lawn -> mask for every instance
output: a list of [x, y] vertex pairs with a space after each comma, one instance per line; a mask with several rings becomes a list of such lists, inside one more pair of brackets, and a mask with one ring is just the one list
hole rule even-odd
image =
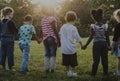
[[[92, 51], [91, 53], [92, 47], [92, 42], [85, 51], [80, 49], [80, 45], [78, 43], [77, 48], [78, 61], [79, 65], [76, 68], [76, 72], [78, 73], [78, 77], [68, 77], [66, 76], [65, 67], [64, 68], [61, 64], [61, 55], [60, 48], [58, 49], [57, 54], [56, 73], [50, 73], [47, 75], [45, 74], [44, 69], [44, 48], [42, 42], [41, 44], [37, 44], [34, 40], [31, 44], [31, 55], [29, 61], [29, 70], [31, 71], [24, 75], [25, 74], [20, 74], [19, 71], [21, 66], [22, 54], [18, 46], [17, 42], [15, 42], [15, 68], [17, 71], [15, 72], [6, 71], [8, 72], [2, 71], [2, 69], [0, 66], [0, 81], [120, 81], [118, 76], [115, 75], [116, 69], [117, 68], [116, 65], [117, 59], [110, 54], [110, 51], [109, 54], [109, 76], [104, 77], [103, 75], [102, 77], [102, 67], [100, 63], [99, 68], [97, 73], [97, 76], [94, 78], [90, 76], [89, 75], [91, 71], [92, 59]], [[83, 41], [84, 44], [86, 42], [86, 38], [84, 38]]]

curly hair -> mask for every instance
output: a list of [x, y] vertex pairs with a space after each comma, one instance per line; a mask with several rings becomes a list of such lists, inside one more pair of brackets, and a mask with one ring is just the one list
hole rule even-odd
[[102, 20], [103, 20], [103, 10], [101, 9], [97, 9], [99, 10], [92, 10], [91, 13], [93, 19], [98, 22]]

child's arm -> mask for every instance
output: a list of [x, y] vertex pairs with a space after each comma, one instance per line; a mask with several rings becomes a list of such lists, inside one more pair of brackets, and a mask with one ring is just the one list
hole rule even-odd
[[51, 22], [51, 25], [54, 32], [56, 36], [58, 44], [59, 47], [60, 45], [60, 39], [57, 29], [57, 23], [58, 22], [55, 21]]
[[43, 39], [41, 39], [35, 34], [33, 34], [33, 36], [38, 43], [40, 44], [42, 40]]
[[110, 44], [109, 33], [107, 30], [105, 33], [106, 39], [108, 46], [109, 51], [111, 49]]
[[89, 38], [86, 43], [82, 48], [82, 49], [86, 49], [90, 42], [92, 41], [94, 33], [96, 33], [92, 30], [94, 29], [90, 29], [91, 32]]

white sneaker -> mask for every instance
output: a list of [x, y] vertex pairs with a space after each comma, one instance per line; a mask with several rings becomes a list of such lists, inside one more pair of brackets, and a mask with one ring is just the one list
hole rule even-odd
[[73, 72], [71, 71], [67, 71], [67, 76], [71, 77], [73, 74]]
[[74, 77], [78, 76], [77, 75], [77, 73], [73, 72], [72, 75]]
[[75, 77], [77, 76], [77, 73], [74, 72], [70, 70], [71, 71], [67, 71], [67, 76], [72, 77], [72, 76]]
[[120, 71], [118, 71], [117, 70], [116, 75], [120, 76]]

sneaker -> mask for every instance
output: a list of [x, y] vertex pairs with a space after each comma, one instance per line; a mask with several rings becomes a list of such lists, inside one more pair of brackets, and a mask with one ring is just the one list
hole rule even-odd
[[9, 70], [15, 72], [16, 70], [12, 68], [12, 69]]
[[51, 68], [51, 73], [54, 73], [56, 71], [52, 69]]
[[77, 72], [76, 74], [75, 72], [70, 70], [70, 71], [67, 72], [67, 75], [70, 77], [76, 77], [77, 76]]
[[117, 70], [116, 75], [120, 76], [120, 71], [118, 71]]
[[77, 73], [73, 72], [72, 75], [74, 77], [78, 76], [77, 75]]

